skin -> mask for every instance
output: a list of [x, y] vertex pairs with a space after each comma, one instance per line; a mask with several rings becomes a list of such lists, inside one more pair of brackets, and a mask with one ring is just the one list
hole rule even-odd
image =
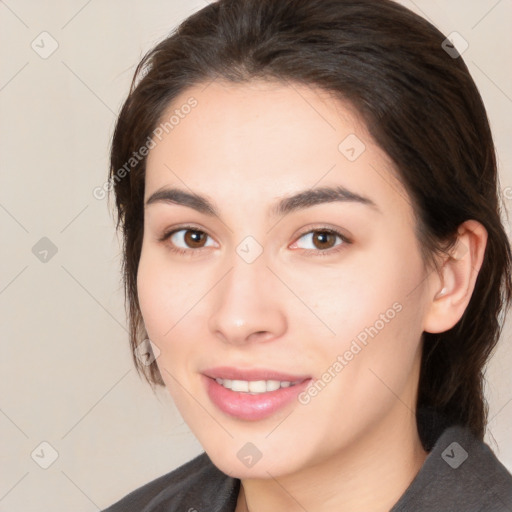
[[[457, 254], [439, 260], [439, 272], [425, 268], [414, 232], [415, 221], [410, 199], [398, 180], [387, 156], [374, 142], [353, 109], [321, 91], [297, 85], [263, 82], [236, 84], [216, 82], [194, 86], [175, 99], [169, 113], [193, 96], [199, 104], [148, 153], [145, 199], [161, 188], [174, 187], [208, 197], [220, 211], [217, 218], [179, 204], [157, 201], [145, 207], [143, 246], [138, 273], [139, 301], [148, 336], [161, 352], [156, 361], [169, 391], [185, 421], [217, 467], [242, 481], [236, 511], [388, 511], [404, 492], [427, 457], [419, 440], [414, 414], [418, 383], [422, 331], [440, 332], [451, 328], [461, 317], [469, 301], [485, 249], [486, 231], [478, 222], [469, 220], [460, 227]], [[264, 420], [244, 421], [225, 414], [209, 400], [200, 372], [211, 367], [267, 368], [319, 378], [350, 346], [355, 337], [398, 302], [400, 310], [306, 406], [296, 401]], [[270, 208], [281, 198], [311, 187], [339, 185], [372, 200], [376, 208], [356, 202], [333, 202], [320, 204], [278, 217], [269, 216]], [[349, 134], [355, 134], [366, 146], [362, 154], [352, 162], [337, 148]], [[235, 250], [246, 236], [253, 236], [264, 252], [249, 264]], [[249, 441], [263, 454], [255, 465], [248, 469], [236, 454]], [[182, 232], [162, 242], [163, 233], [190, 223], [205, 234], [199, 244]], [[341, 231], [351, 242], [332, 236], [325, 245], [314, 241], [311, 231], [328, 228]], [[187, 250], [185, 255], [170, 251], [172, 246]]]

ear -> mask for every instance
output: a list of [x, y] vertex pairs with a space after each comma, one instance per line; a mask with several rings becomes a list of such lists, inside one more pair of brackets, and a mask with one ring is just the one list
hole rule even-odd
[[428, 298], [427, 309], [424, 319], [424, 331], [432, 333], [439, 333], [451, 329], [461, 318], [468, 305], [474, 289], [477, 277], [483, 261], [488, 235], [486, 230], [482, 224], [474, 220], [467, 220], [459, 226], [457, 241], [450, 253], [444, 260], [441, 270], [432, 278], [432, 297]]

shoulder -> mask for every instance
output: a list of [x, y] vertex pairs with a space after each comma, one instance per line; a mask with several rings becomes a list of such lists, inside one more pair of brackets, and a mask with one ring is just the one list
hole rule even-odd
[[489, 512], [510, 512], [512, 508], [512, 476], [486, 444], [475, 437], [467, 427], [452, 425], [444, 430], [435, 443], [420, 471], [402, 497], [391, 512], [414, 510], [418, 512], [430, 510], [442, 511]]
[[151, 481], [135, 490], [102, 512], [160, 512], [176, 510], [188, 511], [209, 510], [220, 512], [231, 512], [234, 508], [239, 488], [239, 481], [226, 475], [213, 465], [207, 454], [203, 453], [192, 460], [172, 471]]

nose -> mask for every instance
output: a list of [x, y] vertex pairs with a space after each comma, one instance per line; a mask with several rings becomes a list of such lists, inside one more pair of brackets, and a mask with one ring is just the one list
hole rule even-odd
[[266, 265], [266, 261], [262, 255], [255, 262], [248, 263], [236, 255], [232, 262], [232, 268], [213, 291], [211, 313], [207, 322], [211, 333], [223, 342], [238, 345], [254, 342], [267, 342], [282, 336], [288, 326], [282, 296], [278, 291], [279, 281]]

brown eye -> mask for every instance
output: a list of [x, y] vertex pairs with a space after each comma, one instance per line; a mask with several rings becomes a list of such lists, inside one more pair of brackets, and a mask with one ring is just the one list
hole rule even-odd
[[336, 242], [336, 235], [330, 232], [326, 231], [315, 231], [312, 237], [312, 241], [316, 248], [321, 249], [328, 249], [334, 246]]
[[353, 243], [347, 237], [335, 230], [331, 229], [314, 229], [305, 233], [297, 239], [293, 246], [306, 250], [306, 252], [318, 255], [328, 255], [342, 249], [347, 245]]
[[185, 243], [191, 248], [203, 247], [204, 242], [206, 239], [206, 234], [200, 231], [186, 230], [185, 234], [183, 238]]
[[164, 235], [159, 241], [170, 241], [171, 248], [172, 248], [178, 251], [191, 251], [195, 249], [200, 249], [211, 246], [215, 246], [213, 240], [204, 231], [188, 227], [182, 227]]

